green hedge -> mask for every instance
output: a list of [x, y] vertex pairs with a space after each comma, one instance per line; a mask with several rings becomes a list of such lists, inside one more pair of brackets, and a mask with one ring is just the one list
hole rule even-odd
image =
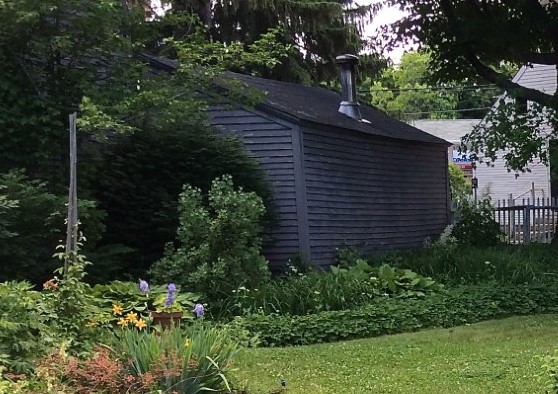
[[464, 286], [452, 289], [442, 294], [434, 294], [421, 299], [387, 299], [378, 301], [357, 309], [341, 311], [325, 312], [303, 316], [256, 315], [238, 318], [232, 323], [254, 334], [258, 333], [263, 346], [303, 345], [408, 332], [431, 327], [448, 327], [508, 316], [558, 312], [558, 283], [546, 285], [535, 284], [511, 286], [495, 284]]

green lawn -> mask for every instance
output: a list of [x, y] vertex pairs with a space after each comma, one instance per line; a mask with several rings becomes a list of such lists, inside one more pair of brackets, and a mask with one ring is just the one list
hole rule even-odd
[[313, 394], [328, 393], [336, 394], [369, 393], [507, 393], [544, 393], [536, 375], [541, 372], [538, 356], [548, 353], [558, 346], [558, 315], [519, 317], [486, 322], [452, 329], [440, 329], [368, 339], [300, 347], [251, 349], [243, 351], [237, 358], [236, 369], [233, 374], [236, 383], [245, 384], [250, 393], [272, 393], [279, 387], [278, 380], [282, 375], [287, 381], [287, 393]]

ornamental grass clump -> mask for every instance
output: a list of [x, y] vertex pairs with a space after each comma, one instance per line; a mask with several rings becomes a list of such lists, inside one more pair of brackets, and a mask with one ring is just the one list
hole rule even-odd
[[174, 391], [181, 393], [195, 394], [205, 391], [230, 389], [226, 376], [232, 365], [232, 359], [239, 347], [230, 337], [226, 330], [211, 327], [200, 321], [181, 329], [173, 328], [159, 332], [139, 332], [135, 330], [124, 330], [115, 332], [109, 343], [114, 355], [126, 365], [126, 372], [131, 375], [137, 377], [147, 374], [158, 375], [154, 372], [161, 370], [175, 371], [171, 374], [158, 380], [158, 387], [166, 392]]

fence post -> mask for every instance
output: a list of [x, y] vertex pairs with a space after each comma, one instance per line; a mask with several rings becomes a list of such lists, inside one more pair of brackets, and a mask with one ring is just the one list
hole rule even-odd
[[[510, 209], [509, 211], [508, 209], [508, 217], [509, 235], [511, 240], [514, 240], [510, 243], [518, 243], [515, 236], [516, 232], [515, 217], [515, 210]], [[512, 207], [515, 206], [513, 196], [510, 192], [508, 203], [508, 207]]]
[[523, 209], [523, 235], [524, 245], [528, 245], [530, 242], [531, 229], [530, 220], [530, 206], [524, 206]]

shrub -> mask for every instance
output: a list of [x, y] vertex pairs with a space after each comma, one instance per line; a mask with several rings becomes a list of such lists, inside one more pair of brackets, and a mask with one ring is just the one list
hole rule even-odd
[[[100, 303], [92, 295], [90, 286], [84, 283], [84, 267], [88, 264], [83, 256], [78, 253], [73, 263], [69, 265], [67, 273], [49, 280], [44, 283], [42, 292], [33, 290], [33, 286], [26, 282], [12, 282], [0, 284], [0, 361], [9, 365], [10, 369], [17, 371], [27, 371], [33, 368], [32, 360], [51, 347], [65, 347], [73, 354], [83, 354], [91, 350], [93, 344], [99, 337], [99, 331], [91, 323], [101, 312]], [[55, 254], [63, 261], [69, 257], [64, 253]], [[62, 267], [56, 271], [62, 274]]]
[[[48, 192], [45, 184], [38, 181], [30, 180], [21, 169], [0, 175], [0, 191], [8, 201], [16, 202], [9, 209], [2, 212], [2, 219], [4, 223], [4, 233], [8, 233], [8, 236], [0, 237], [0, 280], [20, 280], [27, 279], [38, 282], [42, 275], [46, 275], [55, 268], [51, 258], [52, 250], [60, 236], [60, 231], [63, 227], [63, 218], [62, 214], [63, 202], [60, 198]], [[47, 264], [50, 259], [51, 265]]]
[[244, 315], [253, 313], [302, 315], [326, 311], [341, 310], [363, 305], [376, 298], [395, 297], [406, 298], [423, 297], [427, 294], [441, 290], [443, 286], [430, 278], [424, 277], [409, 270], [395, 268], [385, 265], [378, 267], [372, 267], [360, 258], [356, 264], [348, 268], [331, 267], [331, 271], [313, 271], [306, 274], [295, 274], [263, 284], [257, 288], [251, 289], [243, 287], [234, 290], [223, 307], [222, 311], [216, 313], [217, 316]]
[[109, 344], [115, 356], [127, 366], [127, 373], [136, 377], [144, 376], [148, 373], [158, 377], [157, 371], [163, 370], [173, 372], [158, 380], [158, 384], [166, 393], [174, 390], [178, 392], [195, 394], [204, 391], [218, 391], [227, 388], [228, 382], [224, 376], [232, 364], [232, 358], [237, 350], [237, 345], [227, 336], [227, 331], [206, 325], [199, 321], [182, 330], [178, 329], [169, 329], [158, 332], [140, 332], [133, 330], [123, 330], [117, 331]]
[[259, 164], [245, 150], [239, 140], [221, 137], [211, 130], [202, 127], [196, 128], [189, 127], [176, 130], [141, 130], [128, 137], [116, 138], [106, 143], [98, 160], [97, 172], [92, 174], [91, 182], [94, 195], [108, 215], [107, 231], [103, 239], [103, 245], [117, 244], [134, 251], [122, 256], [118, 265], [120, 277], [144, 277], [151, 264], [162, 257], [165, 244], [173, 240], [179, 223], [177, 201], [183, 185], [188, 184], [207, 192], [211, 186], [212, 180], [224, 174], [230, 174], [238, 185], [249, 191], [254, 192], [262, 198], [267, 208], [266, 216], [261, 219], [260, 225], [269, 228], [275, 223], [271, 189]]
[[164, 258], [153, 265], [151, 273], [155, 281], [164, 282], [172, 281], [194, 291], [205, 294], [207, 299], [213, 301], [231, 293], [232, 290], [242, 285], [255, 287], [268, 278], [269, 273], [266, 260], [261, 254], [261, 231], [260, 220], [264, 212], [262, 200], [253, 192], [245, 192], [240, 188], [235, 191], [231, 176], [225, 176], [214, 181], [208, 196], [209, 208], [204, 207], [202, 194], [200, 190], [186, 184], [179, 200], [180, 216], [180, 225], [177, 232], [177, 248], [168, 245]]
[[139, 376], [131, 375], [127, 370], [127, 364], [116, 357], [107, 347], [97, 346], [92, 354], [80, 359], [67, 354], [63, 350], [52, 354], [39, 361], [36, 376], [33, 383], [40, 390], [32, 391], [38, 393], [100, 393], [123, 394], [131, 393], [144, 394], [152, 394], [156, 392], [159, 380], [167, 378], [169, 373], [162, 368]]
[[[35, 284], [42, 283], [52, 272], [57, 265], [52, 256], [52, 251], [62, 236], [64, 228], [65, 207], [66, 197], [60, 197], [49, 192], [45, 183], [28, 178], [22, 170], [15, 170], [4, 174], [0, 174], [0, 262], [0, 281], [9, 280], [28, 280]], [[88, 220], [87, 230], [90, 235], [90, 244], [98, 240], [104, 230], [102, 222], [104, 218], [103, 212], [98, 210], [94, 201], [80, 200], [79, 207], [80, 217]]]
[[501, 285], [490, 283], [485, 285], [459, 287], [440, 294], [432, 294], [422, 299], [394, 299], [376, 300], [365, 306], [350, 310], [340, 311], [329, 311], [303, 316], [257, 315], [235, 319], [231, 324], [247, 330], [251, 333], [259, 335], [262, 345], [269, 346], [303, 345], [391, 334], [412, 331], [432, 327], [448, 327], [485, 320], [520, 315], [554, 312], [558, 311], [558, 285], [554, 284], [546, 286], [533, 284], [520, 286]]
[[471, 197], [472, 191], [472, 186], [471, 182], [467, 179], [463, 170], [457, 165], [450, 162], [448, 171], [449, 175], [450, 191], [452, 201], [453, 201], [459, 204], [464, 203]]
[[27, 381], [23, 380], [17, 380], [12, 378], [13, 374], [5, 372], [5, 367], [0, 366], [0, 394], [27, 394], [31, 393], [29, 390], [29, 385]]
[[[0, 239], [4, 239], [12, 238], [17, 235], [17, 234], [10, 230], [10, 227], [14, 224], [9, 221], [9, 215], [10, 211], [18, 207], [18, 200], [10, 200], [6, 195], [0, 195]], [[0, 191], [6, 188], [4, 185], [0, 185]]]
[[32, 286], [25, 282], [7, 282], [0, 284], [0, 364], [5, 363], [12, 370], [18, 372], [26, 372], [32, 369], [32, 358], [41, 352], [38, 341], [39, 333], [47, 328], [44, 317], [40, 315], [38, 305], [40, 293], [32, 290]]
[[459, 205], [458, 220], [452, 231], [452, 235], [458, 244], [483, 247], [496, 245], [501, 242], [503, 234], [498, 223], [493, 218], [492, 209], [489, 200], [484, 200], [476, 204], [464, 201]]

